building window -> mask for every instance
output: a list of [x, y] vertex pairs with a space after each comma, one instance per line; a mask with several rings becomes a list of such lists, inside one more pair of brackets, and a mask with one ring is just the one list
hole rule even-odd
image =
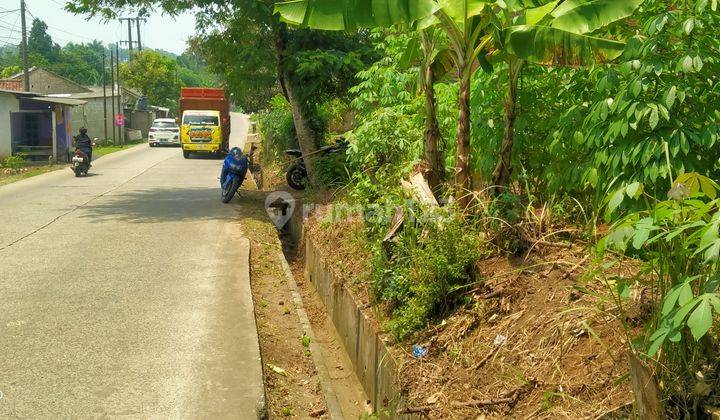
[[32, 146], [38, 146], [39, 144], [40, 131], [39, 116], [36, 114], [26, 114], [23, 122], [24, 126], [25, 140], [26, 144]]

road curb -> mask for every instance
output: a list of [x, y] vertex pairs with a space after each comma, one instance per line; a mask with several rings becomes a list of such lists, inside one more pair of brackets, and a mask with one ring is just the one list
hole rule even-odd
[[256, 309], [252, 297], [250, 268], [251, 264], [250, 254], [251, 250], [250, 241], [247, 237], [240, 238], [242, 253], [241, 259], [247, 263], [247, 270], [243, 270], [241, 281], [243, 283], [243, 287], [247, 286], [247, 292], [242, 294], [248, 298], [248, 303], [252, 308], [253, 317], [255, 325], [255, 343], [260, 364], [260, 382], [262, 385], [262, 394], [256, 405], [256, 414], [258, 419], [269, 419], [267, 400], [267, 391], [265, 385], [265, 365], [260, 348]]

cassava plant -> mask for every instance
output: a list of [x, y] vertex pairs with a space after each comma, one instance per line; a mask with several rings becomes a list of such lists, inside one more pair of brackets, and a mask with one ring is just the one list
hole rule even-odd
[[[719, 186], [712, 180], [696, 173], [686, 173], [677, 177], [665, 200], [654, 200], [643, 192], [643, 185], [637, 182], [622, 187], [609, 197], [608, 213], [614, 212], [628, 198], [653, 200], [648, 209], [630, 213], [615, 223], [611, 233], [600, 242], [601, 251], [607, 248], [637, 255], [645, 261], [641, 285], [649, 291], [648, 301], [652, 308], [643, 333], [629, 344], [633, 351], [646, 357], [652, 364], [657, 374], [661, 388], [672, 403], [668, 408], [673, 416], [691, 413], [699, 414], [696, 410], [701, 399], [718, 390], [712, 386], [718, 372], [717, 345], [718, 324], [715, 320], [720, 313], [720, 297], [717, 292], [720, 281], [720, 201], [717, 197]], [[617, 296], [627, 296], [628, 285], [619, 283]]]

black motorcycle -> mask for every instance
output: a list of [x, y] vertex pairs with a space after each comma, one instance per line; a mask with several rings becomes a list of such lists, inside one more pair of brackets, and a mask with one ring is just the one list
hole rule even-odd
[[[294, 163], [289, 166], [286, 175], [286, 181], [290, 187], [296, 190], [303, 190], [306, 188], [307, 178], [307, 171], [305, 162], [301, 150], [297, 149], [289, 149], [285, 151], [286, 154], [294, 157]], [[320, 156], [324, 156], [335, 153], [344, 152], [347, 148], [349, 144], [347, 140], [342, 139], [331, 145], [322, 147], [317, 151], [310, 154], [320, 154]]]
[[86, 153], [79, 149], [76, 149], [72, 157], [71, 162], [72, 163], [71, 168], [75, 174], [75, 177], [86, 176], [89, 170], [90, 165], [89, 158]]

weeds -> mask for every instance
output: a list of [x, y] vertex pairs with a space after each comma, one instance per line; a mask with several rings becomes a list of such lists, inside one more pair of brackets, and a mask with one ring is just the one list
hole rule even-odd
[[23, 168], [27, 166], [26, 155], [22, 153], [18, 153], [14, 155], [6, 157], [3, 162], [3, 167], [10, 169], [18, 169]]
[[473, 281], [472, 267], [481, 254], [481, 242], [479, 232], [467, 226], [462, 218], [456, 215], [451, 215], [441, 221], [414, 224], [408, 222], [388, 253], [381, 244], [376, 247], [376, 262], [372, 277], [372, 290], [376, 300], [384, 303], [392, 315], [388, 327], [398, 339], [406, 338], [412, 333], [426, 326], [430, 320], [446, 313], [462, 301], [463, 296], [460, 291]]

